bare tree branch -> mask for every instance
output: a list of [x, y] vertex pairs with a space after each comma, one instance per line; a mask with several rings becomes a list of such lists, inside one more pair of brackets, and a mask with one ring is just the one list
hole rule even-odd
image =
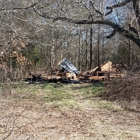
[[116, 34], [117, 30], [114, 29], [112, 33], [110, 35], [106, 36], [107, 39], [111, 38]]
[[129, 24], [129, 30], [136, 34], [138, 37], [138, 32], [136, 28], [134, 26], [133, 28], [131, 24]]
[[93, 2], [94, 1], [90, 1], [90, 3], [93, 8], [97, 13], [103, 17], [104, 15], [101, 11], [96, 8]]
[[106, 16], [112, 13], [113, 11], [112, 7], [108, 7], [105, 9], [107, 9], [111, 10], [104, 15]]
[[107, 6], [106, 9], [112, 10], [111, 11], [107, 13], [107, 15], [112, 13], [114, 8], [122, 7], [123, 6], [127, 4], [128, 3], [133, 2], [133, 8], [135, 12], [138, 23], [140, 26], [140, 0], [125, 0], [125, 1], [117, 3], [117, 4], [111, 6]]
[[[31, 8], [35, 6], [42, 1], [40, 0], [39, 1], [30, 5], [26, 7], [15, 7], [11, 9], [9, 7], [9, 10], [18, 10], [27, 9]], [[0, 10], [2, 11], [3, 10], [7, 10], [5, 8], [1, 8]]]
[[54, 22], [59, 20], [69, 22], [75, 24], [100, 24], [107, 25], [111, 27], [116, 31], [111, 34], [114, 35], [114, 33], [118, 32], [123, 35], [129, 39], [130, 39], [136, 43], [139, 47], [140, 49], [140, 38], [139, 40], [138, 36], [136, 36], [130, 32], [128, 32], [130, 31], [126, 29], [121, 27], [117, 24], [109, 20], [102, 19], [100, 20], [96, 19], [98, 20], [94, 19], [85, 19], [81, 20], [83, 19], [77, 20], [79, 19], [73, 19], [65, 17], [53, 17], [46, 15], [44, 15], [40, 14], [34, 7], [34, 11], [42, 17], [49, 19], [52, 19]]
[[133, 0], [125, 0], [124, 2], [120, 2], [116, 4], [111, 6], [107, 6], [106, 9], [111, 10], [109, 12], [104, 15], [106, 16], [112, 13], [114, 8], [122, 7], [123, 6], [132, 1]]
[[108, 6], [106, 7], [107, 9], [111, 7], [112, 9], [116, 8], [121, 7], [132, 1], [133, 0], [126, 0], [123, 2], [119, 2], [116, 4], [112, 6]]
[[93, 14], [90, 10], [90, 7], [89, 9], [85, 3], [80, 1], [81, 2], [76, 1], [76, 3], [81, 3], [87, 10], [89, 14], [88, 18], [91, 19], [89, 18], [93, 18]]
[[135, 12], [136, 16], [139, 26], [140, 26], [140, 0], [133, 0], [133, 8]]

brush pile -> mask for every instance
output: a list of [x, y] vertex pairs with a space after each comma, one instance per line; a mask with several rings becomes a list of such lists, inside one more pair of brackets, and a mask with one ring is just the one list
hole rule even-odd
[[137, 110], [140, 109], [140, 74], [135, 74], [137, 75], [132, 75], [122, 78], [112, 79], [114, 80], [109, 81], [106, 87], [107, 88], [107, 92], [103, 95], [105, 99], [107, 99], [111, 101], [115, 101], [124, 102], [122, 103], [126, 102], [127, 104], [126, 103], [127, 108], [128, 108], [130, 104], [135, 104], [135, 106]]

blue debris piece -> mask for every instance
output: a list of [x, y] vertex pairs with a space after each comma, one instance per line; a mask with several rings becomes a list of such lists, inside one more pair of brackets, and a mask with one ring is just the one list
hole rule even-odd
[[64, 59], [58, 64], [66, 70], [72, 73], [78, 74], [79, 72], [75, 66], [66, 58]]

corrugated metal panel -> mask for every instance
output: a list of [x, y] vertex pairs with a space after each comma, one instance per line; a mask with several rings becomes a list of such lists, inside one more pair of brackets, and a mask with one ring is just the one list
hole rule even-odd
[[66, 58], [64, 59], [58, 64], [66, 70], [72, 73], [78, 74], [79, 72], [75, 66]]

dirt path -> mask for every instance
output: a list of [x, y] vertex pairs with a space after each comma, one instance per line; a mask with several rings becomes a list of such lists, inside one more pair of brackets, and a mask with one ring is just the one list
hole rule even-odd
[[43, 104], [40, 102], [32, 102], [28, 100], [17, 101], [1, 100], [0, 107], [1, 111], [0, 122], [0, 140], [60, 140], [136, 140], [140, 139], [140, 113], [134, 112], [125, 111], [116, 106], [112, 108], [108, 106], [107, 102], [101, 100], [95, 97], [91, 98], [94, 104], [91, 103], [91, 99], [86, 99], [79, 95], [79, 91], [80, 89], [78, 85], [71, 85], [67, 86], [67, 90], [74, 95], [73, 99], [80, 107], [73, 108], [65, 107], [65, 106], [57, 108], [48, 107], [47, 104]]

